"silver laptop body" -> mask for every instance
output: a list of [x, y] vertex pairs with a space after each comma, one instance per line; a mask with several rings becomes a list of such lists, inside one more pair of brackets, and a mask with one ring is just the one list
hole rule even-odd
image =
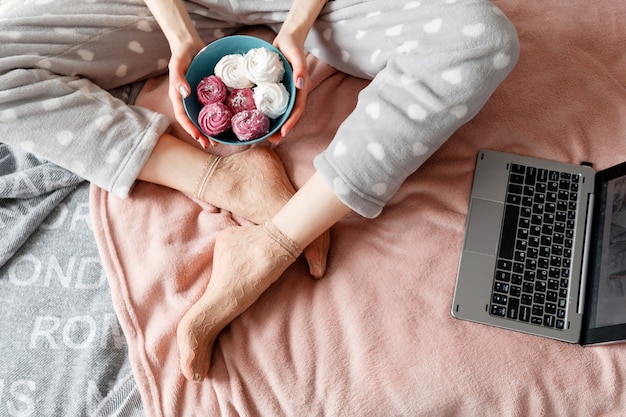
[[[591, 224], [588, 220], [593, 210], [595, 172], [590, 166], [576, 165], [481, 149], [478, 154], [452, 309], [452, 315], [457, 318], [551, 338], [572, 343], [580, 342], [585, 302], [586, 276]], [[518, 232], [524, 239], [545, 226], [536, 224], [540, 217], [554, 221], [557, 216], [559, 231], [564, 219], [572, 229], [567, 232], [567, 239], [554, 249], [555, 253], [565, 251], [569, 258], [565, 261], [552, 253], [552, 249], [538, 248], [532, 252], [533, 259], [517, 250], [532, 244], [510, 235], [514, 223], [523, 223], [534, 228], [529, 232]], [[542, 185], [525, 186], [528, 179], [512, 172], [514, 167], [519, 171], [523, 166], [531, 176], [544, 178], [547, 171], [551, 188], [561, 181], [561, 176], [575, 180], [576, 185], [560, 193], [570, 195], [572, 205], [568, 203], [565, 218], [562, 210], [557, 210], [543, 198], [532, 201], [524, 196]], [[533, 274], [526, 270], [526, 266], [537, 267], [537, 263], [548, 266], [548, 270]], [[507, 189], [514, 188], [518, 191], [522, 189], [521, 196], [510, 195], [507, 203]], [[510, 182], [514, 174], [515, 181], [523, 183], [511, 188]], [[539, 295], [530, 292], [531, 287], [535, 291], [540, 288]], [[553, 241], [562, 241], [560, 233]], [[575, 215], [569, 211], [575, 206]], [[561, 267], [565, 264], [568, 268], [568, 272]], [[505, 258], [498, 258], [503, 251]], [[513, 257], [508, 264], [506, 257]], [[537, 243], [533, 236], [531, 242]]]

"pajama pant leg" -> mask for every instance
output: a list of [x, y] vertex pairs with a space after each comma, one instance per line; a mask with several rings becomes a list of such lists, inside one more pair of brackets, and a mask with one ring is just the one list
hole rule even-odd
[[165, 72], [169, 57], [168, 44], [142, 1], [120, 1], [94, 2], [83, 0], [44, 1], [25, 1], [0, 15], [0, 141], [22, 148], [69, 170], [96, 184], [121, 196], [127, 195], [141, 168], [150, 154], [158, 138], [169, 127], [170, 121], [166, 117], [138, 107], [130, 106], [113, 98], [106, 90]]
[[[130, 106], [112, 97], [107, 90], [166, 72], [170, 54], [169, 46], [159, 27], [142, 0], [14, 0], [0, 9], [0, 141], [22, 148], [71, 171], [121, 197], [126, 197], [160, 136], [167, 130], [171, 121], [164, 116], [140, 107]], [[206, 42], [231, 33], [239, 27], [219, 12], [213, 13], [208, 8], [188, 3], [192, 18], [198, 23], [198, 31]], [[211, 7], [231, 4], [226, 0], [221, 3], [211, 2]]]
[[367, 217], [377, 216], [402, 183], [460, 127], [474, 116], [513, 67], [519, 55], [519, 47], [515, 30], [505, 16], [489, 2], [480, 0], [375, 0], [369, 1], [337, 0], [328, 3], [309, 38], [307, 45], [314, 54], [342, 71], [364, 77], [373, 77], [373, 81], [360, 93], [355, 110], [342, 124], [329, 147], [315, 159], [315, 166], [339, 198], [356, 212]]
[[[323, 9], [304, 45], [314, 55], [343, 72], [373, 80], [360, 94], [356, 108], [342, 124], [329, 147], [315, 158], [315, 166], [339, 198], [354, 211], [366, 217], [376, 217], [408, 176], [419, 168], [451, 135], [456, 129], [476, 115], [496, 88], [513, 68], [519, 55], [519, 46], [515, 29], [499, 9], [486, 0], [330, 0]], [[203, 6], [225, 19], [245, 24], [267, 24], [277, 31], [291, 2], [287, 0], [268, 2], [245, 0], [216, 2], [207, 0]]]
[[[356, 109], [342, 125], [328, 149], [314, 163], [339, 197], [359, 214], [374, 218], [408, 175], [417, 169], [455, 130], [475, 114], [514, 65], [518, 53], [515, 32], [507, 19], [485, 0], [374, 0], [370, 1], [336, 0], [328, 2], [306, 44], [315, 55], [343, 71], [374, 80], [360, 95]], [[116, 101], [104, 90], [165, 72], [169, 55], [166, 41], [141, 0], [54, 0], [23, 2], [0, 16], [0, 141], [20, 146], [122, 196], [126, 195], [158, 139], [169, 123], [163, 116]], [[270, 24], [276, 29], [285, 16], [291, 1], [260, 2], [256, 0], [188, 2], [187, 6], [205, 42], [230, 33], [242, 24]]]

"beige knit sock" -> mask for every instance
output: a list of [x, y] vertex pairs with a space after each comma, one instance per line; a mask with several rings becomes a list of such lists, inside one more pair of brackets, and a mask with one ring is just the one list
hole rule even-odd
[[194, 191], [195, 197], [243, 217], [256, 224], [261, 224], [270, 218], [282, 208], [295, 192], [294, 188], [287, 175], [281, 160], [272, 150], [266, 147], [256, 146], [242, 152], [236, 153], [226, 157], [212, 155], [207, 161], [200, 176], [197, 181]]
[[229, 228], [219, 234], [215, 247], [213, 269], [208, 287], [203, 295], [182, 318], [177, 330], [177, 338], [179, 349], [181, 371], [188, 380], [198, 381], [205, 377], [210, 366], [213, 344], [220, 331], [253, 304], [270, 285], [277, 280], [301, 253], [296, 243], [283, 234], [271, 221], [261, 225]]
[[[243, 217], [256, 224], [261, 224], [271, 219], [285, 204], [295, 192], [282, 163], [277, 154], [266, 146], [256, 146], [239, 153], [224, 157], [213, 155], [209, 156], [196, 182], [194, 189], [194, 196], [199, 199]], [[328, 230], [304, 250], [311, 274], [316, 278], [321, 278], [325, 273], [330, 242], [330, 235]]]

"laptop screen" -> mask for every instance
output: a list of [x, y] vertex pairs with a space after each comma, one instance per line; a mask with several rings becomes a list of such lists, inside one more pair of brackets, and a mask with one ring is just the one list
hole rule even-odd
[[596, 178], [594, 215], [592, 233], [585, 313], [585, 324], [581, 340], [581, 344], [592, 344], [622, 341], [626, 338], [626, 162], [596, 174]]

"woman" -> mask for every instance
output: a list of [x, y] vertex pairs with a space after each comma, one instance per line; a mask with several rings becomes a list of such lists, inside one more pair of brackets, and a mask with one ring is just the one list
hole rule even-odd
[[[16, 19], [2, 20], [0, 55], [0, 127], [4, 141], [11, 131], [27, 132], [6, 139], [20, 144], [124, 197], [137, 177], [216, 200], [214, 205], [233, 204], [238, 211], [248, 207], [210, 187], [219, 171], [205, 154], [195, 154], [196, 148], [184, 148], [164, 132], [168, 122], [144, 110], [113, 103], [100, 88], [106, 89], [155, 74], [169, 67], [169, 93], [178, 123], [205, 148], [210, 144], [185, 116], [180, 99], [191, 91], [183, 75], [192, 58], [208, 41], [231, 34], [244, 25], [266, 24], [278, 32], [274, 42], [292, 64], [298, 91], [294, 112], [282, 129], [281, 136], [286, 136], [304, 110], [309, 81], [304, 58], [304, 49], [344, 72], [373, 80], [360, 94], [355, 110], [341, 125], [329, 147], [314, 159], [316, 172], [280, 210], [276, 204], [255, 219], [258, 226], [230, 228], [221, 233], [216, 242], [212, 275], [206, 293], [184, 316], [177, 331], [182, 373], [190, 380], [200, 380], [208, 371], [213, 342], [219, 331], [261, 295], [310, 243], [351, 210], [370, 218], [376, 217], [400, 186], [460, 126], [472, 118], [512, 69], [520, 53], [515, 30], [503, 14], [487, 0], [333, 0], [225, 1], [145, 0], [162, 31], [153, 26], [145, 8], [131, 0], [93, 3], [89, 0], [65, 0], [54, 6], [52, 0], [39, 0], [41, 10], [25, 11], [19, 4], [7, 13]], [[39, 47], [31, 38], [53, 51], [45, 56], [29, 53]], [[55, 147], [78, 144], [75, 154], [59, 153]], [[60, 117], [71, 120], [63, 129], [50, 130]], [[88, 105], [93, 123], [79, 123], [87, 109]], [[58, 115], [32, 116], [43, 109]], [[108, 166], [97, 166], [103, 154]], [[41, 34], [42, 24], [53, 29]]]

